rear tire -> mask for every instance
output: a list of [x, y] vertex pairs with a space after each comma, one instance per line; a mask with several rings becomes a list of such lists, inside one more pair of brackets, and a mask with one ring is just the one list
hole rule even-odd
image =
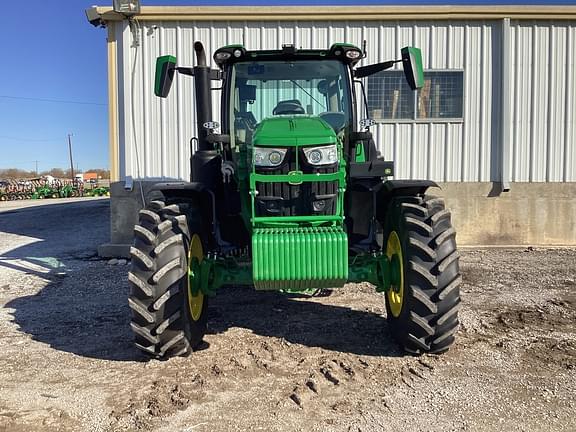
[[443, 199], [429, 196], [422, 197], [398, 197], [390, 203], [384, 225], [384, 250], [386, 250], [386, 240], [396, 232], [401, 246], [403, 282], [403, 291], [401, 305], [396, 301], [392, 292], [386, 293], [386, 306], [388, 321], [392, 334], [405, 351], [416, 354], [445, 352], [453, 343], [459, 326], [458, 313], [461, 304], [459, 290], [461, 279], [455, 238], [456, 232], [452, 226], [450, 213], [445, 208]]
[[167, 205], [162, 201], [156, 200], [139, 213], [139, 221], [134, 230], [135, 236], [134, 245], [131, 249], [132, 264], [129, 276], [131, 291], [128, 304], [132, 310], [132, 319], [130, 324], [135, 336], [136, 347], [153, 357], [162, 358], [187, 355], [200, 345], [206, 332], [207, 304], [205, 298], [196, 320], [192, 319], [189, 306], [188, 271], [188, 250], [192, 236], [199, 225], [199, 213], [193, 204], [183, 203]]

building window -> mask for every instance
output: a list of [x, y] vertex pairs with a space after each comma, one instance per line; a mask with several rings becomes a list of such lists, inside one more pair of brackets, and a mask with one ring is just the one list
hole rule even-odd
[[403, 71], [399, 70], [385, 71], [368, 77], [367, 88], [368, 109], [371, 118], [375, 120], [388, 121], [408, 121], [412, 120], [429, 121], [452, 119], [463, 119], [463, 93], [464, 75], [463, 71], [425, 71], [424, 75], [425, 79], [424, 87], [416, 92], [411, 90], [405, 80]]

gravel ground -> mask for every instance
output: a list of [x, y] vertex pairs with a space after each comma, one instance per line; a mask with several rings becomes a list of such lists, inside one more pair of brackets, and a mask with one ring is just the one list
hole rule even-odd
[[108, 241], [108, 200], [78, 200], [37, 207], [0, 208], [0, 430], [12, 431], [338, 431], [493, 431], [576, 431], [576, 327], [576, 249], [464, 250], [460, 261], [464, 273], [462, 324], [455, 347], [443, 356], [404, 356], [391, 341], [384, 316], [383, 298], [367, 284], [351, 284], [327, 297], [301, 298], [234, 288], [223, 289], [211, 303], [207, 348], [186, 358], [150, 362], [132, 347], [127, 300], [127, 265], [111, 265], [96, 256], [96, 245]]

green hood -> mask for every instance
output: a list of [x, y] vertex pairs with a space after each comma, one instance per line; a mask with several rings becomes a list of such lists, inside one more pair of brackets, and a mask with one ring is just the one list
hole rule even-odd
[[255, 131], [253, 140], [254, 146], [261, 147], [267, 147], [311, 146], [316, 145], [333, 144], [337, 143], [337, 138], [335, 133], [331, 126], [319, 117], [298, 115], [299, 116], [284, 116], [267, 118], [262, 121]]

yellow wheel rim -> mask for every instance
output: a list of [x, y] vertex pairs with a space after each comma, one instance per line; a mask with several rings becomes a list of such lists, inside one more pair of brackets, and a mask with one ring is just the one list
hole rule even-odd
[[386, 251], [388, 259], [391, 261], [395, 255], [399, 268], [399, 283], [393, 284], [387, 292], [387, 297], [392, 315], [396, 318], [400, 315], [403, 306], [404, 290], [404, 281], [403, 260], [402, 247], [398, 235], [396, 231], [392, 231], [389, 236], [387, 242], [387, 247]]
[[[204, 300], [204, 294], [200, 291], [195, 295], [191, 295], [190, 279], [196, 275], [189, 274], [188, 281], [188, 302], [190, 314], [193, 320], [196, 321], [200, 319], [202, 312]], [[203, 259], [203, 250], [201, 241], [198, 235], [194, 234], [190, 243], [188, 257], [189, 266], [191, 266], [192, 258], [196, 258], [200, 264]]]

